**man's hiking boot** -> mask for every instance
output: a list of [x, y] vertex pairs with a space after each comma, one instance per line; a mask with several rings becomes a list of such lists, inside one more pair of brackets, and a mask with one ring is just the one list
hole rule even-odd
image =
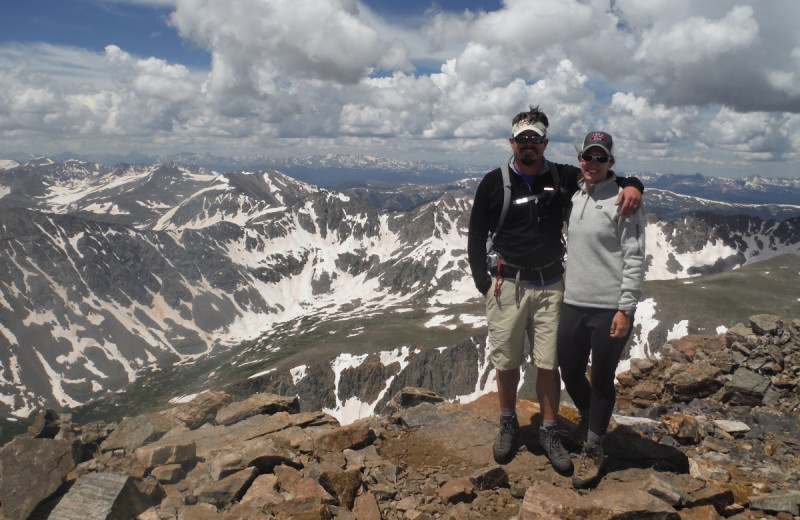
[[605, 461], [604, 453], [601, 444], [585, 444], [581, 453], [577, 468], [572, 480], [573, 487], [577, 489], [587, 488], [597, 483], [602, 474]]
[[583, 446], [587, 442], [588, 432], [588, 419], [581, 418], [578, 423], [578, 424], [571, 428], [566, 439], [569, 449], [576, 451], [581, 451]]
[[548, 428], [540, 427], [539, 443], [556, 471], [562, 474], [569, 473], [573, 468], [573, 464], [570, 456], [562, 444], [559, 431], [554, 427]]
[[501, 416], [500, 421], [500, 430], [493, 446], [493, 453], [495, 461], [499, 464], [506, 464], [513, 458], [515, 446], [519, 432], [519, 424], [516, 415], [514, 416]]

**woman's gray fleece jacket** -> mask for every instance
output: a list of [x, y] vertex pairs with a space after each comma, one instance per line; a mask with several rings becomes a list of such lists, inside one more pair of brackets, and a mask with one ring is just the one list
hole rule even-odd
[[572, 207], [569, 220], [564, 302], [576, 306], [634, 311], [642, 293], [642, 286], [645, 270], [645, 214], [643, 206], [635, 215], [623, 218], [618, 213], [619, 206], [614, 205], [620, 189], [614, 181], [615, 175], [611, 172], [608, 178], [585, 189], [584, 180], [579, 181], [580, 189], [572, 196]]

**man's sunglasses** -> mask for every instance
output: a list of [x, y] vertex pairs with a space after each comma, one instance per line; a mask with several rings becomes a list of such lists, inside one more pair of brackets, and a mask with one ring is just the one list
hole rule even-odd
[[545, 139], [543, 136], [533, 135], [526, 135], [522, 134], [514, 137], [514, 141], [518, 144], [524, 144], [530, 141], [533, 144], [540, 144], [544, 143]]
[[601, 164], [608, 162], [611, 158], [608, 156], [595, 156], [588, 153], [584, 153], [580, 156], [583, 162], [590, 162], [594, 160]]

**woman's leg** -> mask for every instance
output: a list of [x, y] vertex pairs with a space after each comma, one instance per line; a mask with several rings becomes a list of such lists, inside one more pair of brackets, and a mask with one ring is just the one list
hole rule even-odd
[[622, 353], [630, 335], [630, 330], [624, 338], [610, 338], [610, 332], [611, 322], [617, 310], [610, 310], [598, 309], [592, 311], [589, 317], [587, 326], [591, 331], [591, 392], [589, 426], [589, 431], [602, 438], [607, 431], [616, 398], [616, 390], [614, 384], [616, 370]]
[[559, 325], [557, 342], [559, 366], [566, 389], [578, 410], [589, 410], [592, 397], [592, 388], [586, 376], [586, 372], [591, 346], [590, 330], [586, 326], [586, 317], [582, 309], [565, 303], [562, 308]]

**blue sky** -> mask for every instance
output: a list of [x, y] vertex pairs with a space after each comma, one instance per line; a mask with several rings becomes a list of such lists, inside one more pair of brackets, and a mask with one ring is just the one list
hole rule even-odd
[[164, 6], [81, 0], [34, 0], [22, 2], [7, 2], [0, 18], [0, 42], [7, 43], [30, 44], [41, 42], [64, 46], [77, 47], [101, 53], [108, 44], [115, 44], [133, 54], [141, 56], [153, 56], [194, 66], [207, 66], [209, 62], [209, 53], [198, 47], [184, 42], [168, 24], [168, 18], [172, 8]]
[[619, 170], [688, 173], [736, 177], [755, 175], [797, 177], [800, 146], [800, 13], [794, 0], [731, 2], [727, 0], [539, 0], [404, 2], [344, 0], [35, 0], [5, 3], [0, 21], [0, 158], [20, 151], [49, 156], [66, 151], [89, 158], [105, 154], [203, 152], [219, 155], [301, 156], [337, 152], [477, 165], [493, 165], [507, 156], [510, 119], [529, 105], [541, 105], [550, 118], [548, 158], [562, 162], [574, 162], [574, 144], [587, 130], [602, 129], [615, 135]]

